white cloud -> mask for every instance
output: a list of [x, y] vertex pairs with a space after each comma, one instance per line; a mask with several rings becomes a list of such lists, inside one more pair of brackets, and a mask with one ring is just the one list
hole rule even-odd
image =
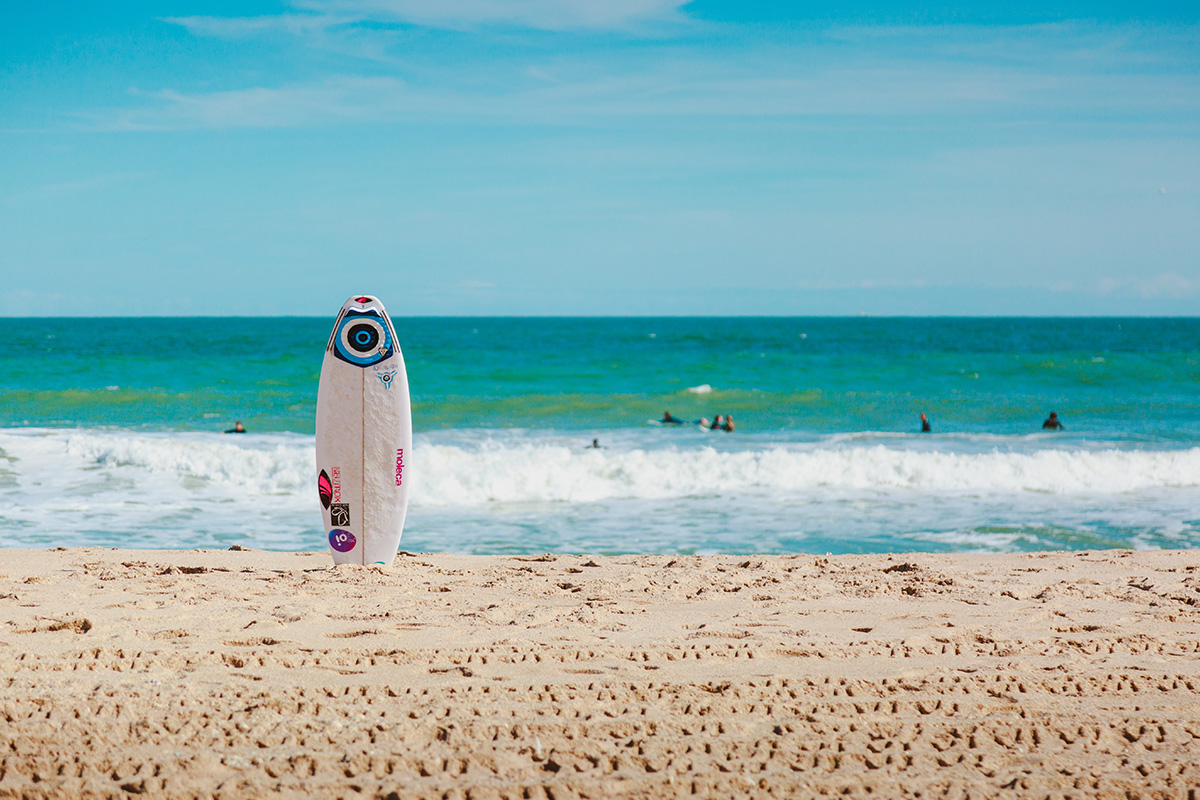
[[394, 116], [403, 111], [405, 88], [403, 81], [391, 78], [338, 77], [315, 83], [274, 88], [260, 87], [236, 90], [188, 94], [173, 89], [151, 93], [133, 92], [136, 96], [148, 98], [153, 103], [144, 107], [101, 114], [94, 117], [95, 127], [112, 130], [165, 130], [223, 128], [285, 127], [378, 119], [385, 114]]
[[1131, 294], [1146, 299], [1165, 297], [1185, 297], [1195, 295], [1200, 289], [1200, 280], [1189, 278], [1173, 272], [1166, 272], [1146, 277], [1106, 277], [1099, 280], [1096, 285], [1096, 292], [1106, 295], [1116, 293]]
[[[548, 69], [511, 64], [480, 72], [479, 67], [420, 74], [420, 85], [393, 77], [336, 76], [313, 82], [210, 92], [169, 90], [132, 93], [147, 104], [95, 114], [95, 126], [110, 129], [159, 129], [298, 126], [330, 123], [396, 121], [420, 115], [423, 120], [452, 117], [459, 121], [486, 123], [569, 124], [596, 119], [663, 116], [797, 118], [828, 115], [839, 116], [938, 114], [987, 117], [1022, 109], [1029, 111], [1052, 102], [1056, 113], [1125, 109], [1173, 111], [1185, 102], [1181, 78], [1154, 76], [1070, 76], [1056, 79], [986, 66], [945, 69], [936, 64], [856, 65], [794, 64], [782, 57], [749, 64], [679, 54], [675, 57], [630, 63], [561, 59]], [[1200, 111], [1200, 98], [1189, 106]]]
[[[910, 37], [889, 28], [889, 47], [877, 48], [859, 32], [830, 38], [817, 31], [795, 39], [748, 40], [716, 48], [702, 43], [677, 41], [620, 50], [590, 47], [523, 48], [522, 37], [499, 36], [497, 47], [479, 49], [470, 41], [438, 42], [431, 52], [429, 39], [358, 20], [401, 20], [440, 24], [471, 19], [477, 24], [605, 26], [638, 19], [681, 17], [682, 0], [618, 0], [613, 4], [560, 0], [304, 0], [308, 12], [236, 19], [180, 17], [167, 20], [201, 34], [237, 37], [272, 30], [303, 34], [308, 45], [375, 62], [370, 71], [384, 77], [328, 77], [310, 82], [209, 92], [179, 88], [139, 94], [142, 106], [101, 113], [97, 125], [104, 128], [271, 127], [362, 121], [397, 121], [414, 116], [483, 123], [571, 124], [623, 117], [684, 116], [794, 118], [818, 116], [895, 116], [937, 114], [998, 119], [1021, 124], [1075, 115], [1090, 120], [1119, 117], [1165, 122], [1200, 110], [1193, 72], [1176, 49], [1173, 69], [1144, 70], [1145, 42], [1130, 46], [1126, 29], [1061, 28], [912, 30]], [[985, 38], [990, 56], [959, 57]], [[1108, 61], [1096, 55], [1106, 38], [1111, 44]], [[1009, 56], [997, 56], [1006, 40], [1015, 46]], [[354, 71], [356, 64], [343, 63], [343, 74]]]
[[45, 201], [56, 202], [66, 198], [82, 194], [107, 191], [118, 185], [153, 177], [153, 172], [130, 172], [126, 171], [100, 174], [76, 180], [45, 184], [22, 192], [0, 197], [0, 202], [20, 204]]
[[281, 31], [295, 35], [301, 35], [339, 25], [358, 21], [354, 18], [312, 14], [282, 14], [267, 16], [230, 18], [205, 16], [173, 17], [162, 18], [162, 22], [182, 26], [195, 35], [206, 35], [227, 38], [243, 38], [269, 32]]
[[52, 316], [58, 316], [62, 314], [69, 301], [76, 301], [80, 298], [71, 297], [55, 292], [39, 290], [16, 289], [0, 295], [0, 312], [7, 316], [33, 316], [37, 317]]
[[551, 31], [586, 30], [630, 30], [650, 24], [680, 23], [688, 21], [680, 10], [689, 0], [476, 0], [297, 0], [294, 5], [303, 12], [251, 17], [220, 17], [206, 16], [164, 17], [161, 21], [185, 27], [194, 34], [231, 38], [241, 38], [273, 32], [282, 32], [296, 35], [319, 34], [331, 28], [366, 23], [391, 23], [464, 30], [492, 27], [524, 28]]
[[556, 31], [590, 29], [614, 30], [648, 22], [678, 22], [684, 20], [679, 10], [690, 0], [298, 0], [297, 5], [323, 14], [351, 16], [366, 20], [391, 21], [434, 27], [459, 29], [489, 26], [507, 26]]

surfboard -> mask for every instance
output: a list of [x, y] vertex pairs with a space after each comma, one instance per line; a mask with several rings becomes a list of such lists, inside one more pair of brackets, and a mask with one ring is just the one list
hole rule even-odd
[[317, 484], [326, 536], [335, 564], [391, 564], [398, 550], [407, 509], [410, 475], [406, 470], [410, 459], [412, 438], [410, 397], [406, 369], [394, 328], [382, 303], [376, 297], [361, 295], [348, 299], [339, 312], [324, 354], [317, 397], [316, 426]]

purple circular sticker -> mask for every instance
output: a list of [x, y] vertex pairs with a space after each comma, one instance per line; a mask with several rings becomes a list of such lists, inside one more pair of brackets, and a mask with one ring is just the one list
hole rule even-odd
[[334, 529], [330, 531], [329, 540], [331, 547], [338, 552], [349, 552], [356, 546], [356, 538], [351, 532], [341, 529]]

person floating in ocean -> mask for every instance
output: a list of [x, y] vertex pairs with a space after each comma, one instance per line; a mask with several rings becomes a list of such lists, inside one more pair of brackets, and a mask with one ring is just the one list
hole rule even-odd
[[593, 439], [592, 444], [588, 446], [584, 449], [605, 449], [600, 444], [599, 446], [598, 439]]
[[734, 422], [731, 414], [726, 414], [724, 424], [721, 426], [721, 430], [728, 432], [733, 432], [735, 429]]
[[224, 431], [225, 434], [242, 434], [246, 432], [242, 422], [238, 420], [235, 424], [234, 428], [230, 429]]
[[923, 411], [920, 415], [921, 425], [921, 432], [931, 432], [932, 430], [931, 425], [926, 415]]
[[1064, 430], [1064, 427], [1058, 418], [1056, 412], [1051, 411], [1048, 417], [1044, 422], [1042, 428], [1048, 430]]
[[668, 411], [664, 411], [664, 414], [661, 420], [661, 424], [683, 425], [684, 421], [675, 417]]
[[718, 413], [713, 420], [710, 426], [710, 430], [718, 430], [724, 428], [724, 416]]

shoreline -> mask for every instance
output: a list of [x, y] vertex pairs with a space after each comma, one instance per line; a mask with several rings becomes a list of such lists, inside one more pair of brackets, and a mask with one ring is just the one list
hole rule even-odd
[[7, 683], [0, 705], [0, 797], [200, 796], [245, 797], [306, 792], [317, 796], [523, 798], [727, 796], [780, 797], [845, 792], [853, 796], [976, 796], [1175, 797], [1200, 784], [1200, 551], [1079, 551], [992, 555], [923, 553], [826, 556], [517, 556], [401, 555], [390, 568], [332, 566], [328, 553], [145, 550], [0, 550], [0, 660]]

